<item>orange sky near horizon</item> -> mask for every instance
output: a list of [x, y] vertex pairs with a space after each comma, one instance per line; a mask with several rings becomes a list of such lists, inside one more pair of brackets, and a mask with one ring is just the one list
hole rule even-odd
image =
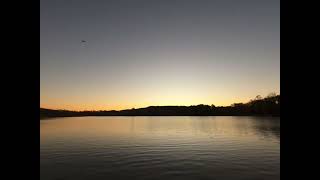
[[[183, 98], [191, 96], [186, 96], [180, 95], [180, 97], [161, 97], [157, 96], [149, 98], [145, 97], [140, 99], [141, 101], [136, 100], [128, 98], [128, 100], [114, 98], [112, 102], [108, 101], [108, 97], [102, 98], [96, 97], [92, 97], [88, 99], [84, 100], [80, 98], [71, 100], [56, 98], [58, 99], [53, 99], [42, 97], [40, 105], [41, 108], [56, 109], [61, 109], [78, 111], [91, 110], [120, 110], [136, 108], [141, 108], [151, 106], [186, 106], [202, 104], [212, 105], [213, 104], [216, 106], [228, 106], [234, 103], [245, 103], [256, 97], [248, 95], [241, 98], [234, 97], [226, 98], [228, 96], [212, 96], [207, 98], [205, 97], [201, 97]], [[258, 94], [262, 96], [267, 96], [269, 93]], [[271, 92], [276, 92], [276, 94], [280, 94], [279, 92], [273, 91]]]

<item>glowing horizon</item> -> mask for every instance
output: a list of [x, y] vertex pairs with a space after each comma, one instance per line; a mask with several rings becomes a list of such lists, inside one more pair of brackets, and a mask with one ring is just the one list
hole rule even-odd
[[[52, 109], [59, 110], [63, 110], [82, 111], [86, 111], [113, 110], [123, 110], [135, 108], [135, 109], [148, 107], [151, 106], [187, 106], [203, 104], [207, 105], [224, 106], [229, 106], [233, 104], [234, 103], [246, 103], [255, 98], [256, 97], [250, 97], [252, 98], [247, 98], [239, 99], [234, 101], [230, 100], [231, 101], [219, 102], [213, 103], [209, 101], [203, 102], [198, 102], [191, 103], [193, 102], [181, 103], [168, 103], [164, 102], [156, 104], [147, 103], [143, 104], [136, 104], [120, 105], [116, 105], [110, 106], [97, 103], [95, 104], [71, 104], [73, 103], [67, 104], [61, 103], [61, 101], [56, 105], [51, 106], [53, 105], [43, 103], [39, 106], [42, 108]], [[281, 93], [276, 93], [277, 95]], [[261, 96], [263, 97], [267, 96], [265, 95], [266, 96]]]

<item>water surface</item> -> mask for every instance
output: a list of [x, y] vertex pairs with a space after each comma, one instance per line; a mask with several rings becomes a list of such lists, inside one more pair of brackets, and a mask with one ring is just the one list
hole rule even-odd
[[273, 180], [280, 179], [280, 119], [267, 117], [175, 117], [83, 117], [57, 118], [40, 121], [40, 144], [40, 174], [41, 180], [77, 180], [86, 179], [90, 180], [121, 179], [148, 179], [152, 180], [163, 179], [211, 179], [215, 180], [228, 179], [233, 180], [268, 179]]

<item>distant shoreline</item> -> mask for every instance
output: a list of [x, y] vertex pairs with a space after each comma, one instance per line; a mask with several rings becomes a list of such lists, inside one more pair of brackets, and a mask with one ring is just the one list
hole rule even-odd
[[40, 120], [46, 120], [58, 118], [64, 118], [81, 117], [200, 117], [198, 116], [207, 117], [220, 117], [225, 116], [225, 117], [229, 116], [246, 117], [273, 117], [277, 118], [278, 116], [280, 119], [280, 115], [97, 115], [80, 115], [78, 116], [60, 116], [44, 117], [40, 117]]
[[267, 116], [280, 117], [280, 95], [274, 95], [263, 98], [257, 96], [257, 98], [247, 103], [236, 103], [230, 106], [225, 106], [203, 105], [204, 104], [189, 106], [150, 106], [145, 108], [131, 109], [117, 111], [113, 110], [109, 111], [80, 111], [58, 110], [54, 110], [50, 109], [40, 108], [40, 119], [48, 118], [53, 117], [72, 117], [95, 116]]

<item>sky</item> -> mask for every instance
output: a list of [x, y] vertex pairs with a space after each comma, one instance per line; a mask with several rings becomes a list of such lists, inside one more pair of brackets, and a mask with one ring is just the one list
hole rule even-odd
[[213, 104], [217, 106], [224, 106], [240, 102], [246, 102], [258, 95], [265, 96], [272, 92], [280, 94], [280, 0], [40, 0], [40, 106], [44, 108], [76, 110], [115, 110], [136, 108], [154, 105], [182, 105]]

